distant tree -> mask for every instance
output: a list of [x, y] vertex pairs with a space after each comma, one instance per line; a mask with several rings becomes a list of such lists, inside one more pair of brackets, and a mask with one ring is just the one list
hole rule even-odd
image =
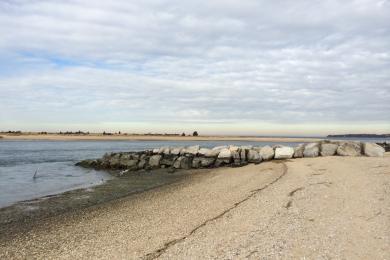
[[198, 136], [198, 132], [196, 131], [194, 131], [193, 134], [193, 136]]
[[182, 136], [186, 136], [184, 132], [180, 135]]
[[121, 131], [119, 131], [118, 134], [121, 135]]
[[106, 132], [104, 130], [103, 135], [106, 135]]

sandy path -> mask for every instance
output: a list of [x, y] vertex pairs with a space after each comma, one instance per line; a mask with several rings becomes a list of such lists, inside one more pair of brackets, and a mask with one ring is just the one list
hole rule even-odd
[[338, 157], [299, 159], [284, 163], [271, 162], [239, 168], [219, 169], [203, 175], [196, 175], [191, 181], [168, 186], [162, 189], [137, 195], [79, 213], [65, 215], [49, 219], [25, 234], [19, 234], [9, 239], [3, 234], [0, 240], [0, 258], [78, 258], [129, 259], [140, 258], [151, 259], [159, 257], [165, 259], [208, 259], [212, 258], [231, 259], [253, 258], [280, 259], [389, 259], [390, 233], [390, 156], [383, 158], [344, 158]]

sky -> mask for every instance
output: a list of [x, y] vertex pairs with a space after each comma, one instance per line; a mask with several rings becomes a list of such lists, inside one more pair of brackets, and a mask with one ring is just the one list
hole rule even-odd
[[75, 0], [1, 0], [0, 6], [0, 130], [47, 131], [119, 131], [133, 133], [176, 133], [197, 131], [201, 134], [262, 135], [307, 135], [311, 136], [344, 133], [390, 133], [390, 0], [297, 0], [293, 1], [231, 0], [188, 1], [184, 0], [125, 0], [103, 1]]

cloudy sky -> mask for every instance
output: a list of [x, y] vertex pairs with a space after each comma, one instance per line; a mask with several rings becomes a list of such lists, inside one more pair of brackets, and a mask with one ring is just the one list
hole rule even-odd
[[297, 0], [293, 1], [229, 0], [187, 1], [183, 0], [103, 1], [73, 0], [1, 0], [0, 6], [0, 130], [63, 130], [150, 132], [177, 132], [197, 130], [206, 134], [303, 135], [317, 135], [335, 133], [390, 132], [390, 0]]

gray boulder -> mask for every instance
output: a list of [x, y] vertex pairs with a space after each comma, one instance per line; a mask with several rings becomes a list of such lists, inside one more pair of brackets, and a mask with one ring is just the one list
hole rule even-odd
[[259, 153], [255, 150], [252, 150], [252, 149], [248, 151], [248, 153], [247, 158], [248, 162], [253, 163], [260, 163], [262, 159], [261, 158]]
[[293, 157], [296, 158], [302, 158], [304, 156], [303, 152], [304, 154], [305, 145], [303, 144], [299, 144], [298, 146], [294, 147], [294, 153]]
[[166, 154], [164, 154], [160, 162], [160, 165], [171, 166], [172, 166], [177, 157], [176, 155]]
[[385, 152], [385, 149], [381, 146], [375, 143], [363, 143], [363, 151], [364, 155], [371, 157], [383, 157]]
[[320, 148], [319, 147], [319, 143], [310, 143], [305, 145], [303, 155], [305, 157], [317, 157], [319, 156], [319, 152]]
[[185, 156], [181, 156], [174, 162], [173, 167], [177, 169], [190, 169], [192, 165], [192, 161], [190, 157]]
[[291, 147], [283, 146], [285, 147], [277, 147], [275, 150], [275, 154], [274, 158], [277, 159], [289, 159], [293, 157], [294, 153], [294, 149]]
[[212, 166], [215, 162], [215, 158], [207, 157], [209, 158], [200, 158], [201, 163], [201, 167], [208, 167]]
[[160, 167], [160, 162], [162, 158], [162, 155], [154, 155], [150, 157], [149, 162], [149, 166], [153, 168], [157, 168]]
[[192, 168], [195, 168], [196, 169], [201, 167], [201, 157], [195, 157], [192, 161]]
[[246, 164], [247, 162], [247, 151], [249, 150], [245, 149], [244, 150], [241, 146], [240, 151], [241, 164]]
[[340, 144], [337, 149], [337, 154], [341, 156], [360, 156], [361, 154], [361, 143], [359, 142], [344, 142]]
[[338, 146], [338, 144], [332, 143], [322, 143], [321, 146], [321, 156], [332, 156], [336, 154]]
[[158, 154], [160, 150], [160, 148], [156, 148], [152, 150], [153, 154]]
[[275, 152], [273, 148], [267, 145], [268, 146], [265, 146], [261, 148], [259, 153], [262, 160], [270, 160], [274, 158]]

